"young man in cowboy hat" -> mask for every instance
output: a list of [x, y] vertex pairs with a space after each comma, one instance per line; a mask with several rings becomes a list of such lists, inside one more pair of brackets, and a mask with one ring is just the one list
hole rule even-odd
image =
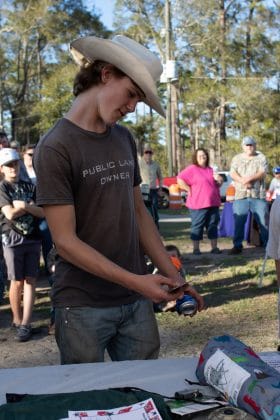
[[[56, 279], [53, 291], [53, 301], [56, 312], [56, 338], [60, 351], [62, 364], [103, 361], [106, 348], [112, 360], [146, 359], [157, 357], [159, 352], [159, 335], [153, 311], [152, 300], [156, 302], [172, 300], [182, 295], [182, 291], [174, 294], [167, 291], [184, 282], [171, 263], [154, 223], [143, 202], [140, 189], [140, 177], [135, 143], [129, 131], [116, 123], [120, 118], [133, 111], [139, 101], [144, 101], [162, 115], [165, 115], [156, 92], [156, 82], [162, 70], [161, 62], [148, 50], [132, 40], [122, 36], [118, 36], [111, 40], [87, 37], [76, 40], [71, 45], [71, 52], [81, 66], [74, 82], [74, 93], [76, 97], [69, 111], [41, 140], [35, 151], [35, 168], [37, 176], [37, 202], [44, 207], [46, 216], [59, 257], [56, 266]], [[144, 250], [165, 276], [145, 274]], [[198, 299], [200, 311], [203, 307], [203, 299], [194, 289], [187, 285], [186, 290]]]

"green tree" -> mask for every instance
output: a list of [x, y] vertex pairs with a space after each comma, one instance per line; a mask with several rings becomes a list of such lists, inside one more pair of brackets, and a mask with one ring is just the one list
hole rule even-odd
[[[181, 83], [184, 120], [188, 122], [190, 139], [192, 147], [202, 144], [210, 149], [212, 159], [226, 167], [235, 148], [233, 138], [254, 131], [252, 126], [261, 128], [263, 124], [260, 102], [253, 106], [255, 97], [270, 102], [273, 91], [265, 83], [267, 78], [273, 75], [272, 70], [274, 66], [272, 57], [277, 43], [270, 35], [275, 32], [275, 22], [276, 12], [263, 1], [218, 1], [208, 0], [204, 2], [199, 2], [190, 0], [187, 2], [179, 1], [180, 13], [178, 20], [182, 42], [178, 58], [184, 67], [189, 66], [188, 76]], [[242, 103], [242, 87], [244, 88], [243, 95], [247, 100], [248, 105], [245, 112]], [[260, 107], [257, 117], [255, 111], [256, 106]]]
[[[44, 82], [54, 77], [54, 73], [61, 74], [57, 67], [65, 67], [70, 60], [68, 52], [68, 45], [71, 40], [82, 35], [96, 34], [109, 35], [94, 11], [90, 13], [84, 6], [82, 0], [66, 0], [62, 1], [50, 0], [43, 0], [39, 2], [35, 0], [6, 0], [1, 10], [0, 44], [6, 47], [2, 49], [1, 68], [2, 102], [3, 113], [9, 114], [11, 119], [11, 133], [13, 138], [23, 143], [34, 142], [38, 139], [40, 123], [40, 113], [34, 113], [33, 109], [37, 110], [36, 105], [43, 102], [48, 95]], [[58, 100], [58, 109], [61, 105]]]

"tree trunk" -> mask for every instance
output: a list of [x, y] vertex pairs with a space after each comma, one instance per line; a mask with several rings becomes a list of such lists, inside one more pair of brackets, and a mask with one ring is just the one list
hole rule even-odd
[[246, 29], [246, 43], [245, 60], [245, 64], [246, 78], [247, 76], [248, 78], [251, 73], [251, 66], [252, 54], [251, 47], [252, 49], [251, 42], [251, 28], [254, 10], [255, 8], [254, 3], [255, 5], [255, 0], [254, 2], [250, 1], [250, 6], [248, 19]]

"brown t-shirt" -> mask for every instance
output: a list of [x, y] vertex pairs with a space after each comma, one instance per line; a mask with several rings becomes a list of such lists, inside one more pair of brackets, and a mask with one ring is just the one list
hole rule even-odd
[[[84, 130], [66, 119], [61, 119], [40, 141], [35, 151], [34, 164], [37, 177], [37, 205], [60, 205], [71, 204], [75, 206], [77, 236], [112, 261], [127, 270], [137, 274], [142, 274], [146, 272], [143, 253], [140, 246], [135, 214], [133, 192], [134, 187], [140, 184], [141, 180], [139, 172], [135, 142], [127, 129], [119, 125], [115, 125], [107, 129], [106, 133], [98, 134]], [[69, 306], [84, 306], [103, 307], [114, 306], [133, 302], [139, 298], [138, 294], [119, 285], [103, 279], [84, 271], [59, 257], [55, 274], [55, 282], [53, 294], [54, 305], [58, 307]]]

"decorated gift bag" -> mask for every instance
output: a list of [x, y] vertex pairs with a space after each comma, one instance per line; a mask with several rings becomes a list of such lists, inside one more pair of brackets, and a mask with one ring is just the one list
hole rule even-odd
[[242, 342], [229, 335], [223, 335], [211, 339], [207, 344], [201, 353], [196, 371], [199, 382], [204, 385], [210, 385], [224, 394], [229, 403], [251, 414], [257, 418], [263, 419], [280, 420], [280, 374], [261, 359], [252, 349]]

